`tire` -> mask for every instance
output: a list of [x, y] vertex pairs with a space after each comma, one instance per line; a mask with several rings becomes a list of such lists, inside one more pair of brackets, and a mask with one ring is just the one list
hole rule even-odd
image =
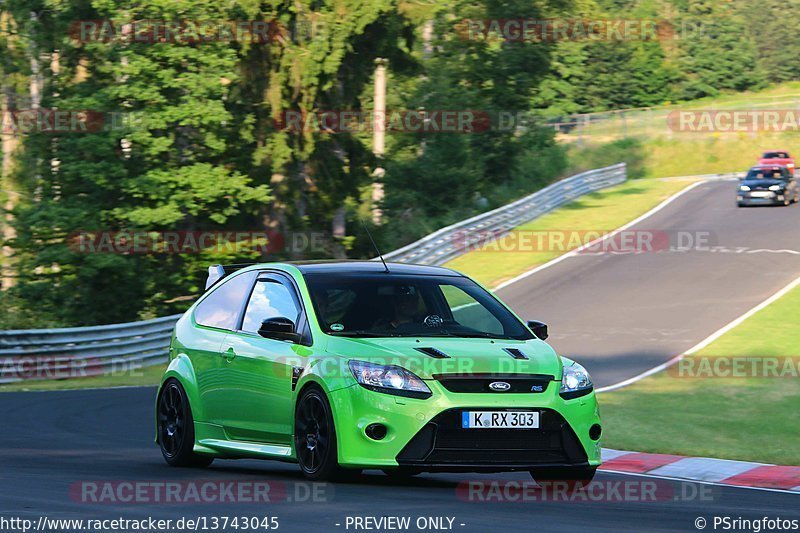
[[571, 488], [580, 485], [588, 485], [594, 478], [597, 467], [556, 467], [554, 468], [545, 468], [531, 469], [530, 474], [537, 483], [548, 483], [567, 482]]
[[338, 452], [336, 432], [331, 409], [328, 399], [320, 388], [313, 386], [304, 390], [297, 403], [295, 414], [295, 421], [294, 442], [298, 463], [304, 476], [308, 479], [314, 481], [341, 481], [358, 474], [361, 471], [347, 470], [341, 467], [338, 462]]
[[169, 465], [177, 467], [207, 467], [213, 462], [214, 457], [195, 454], [193, 450], [195, 438], [194, 422], [188, 397], [180, 383], [175, 379], [168, 379], [162, 387], [157, 403], [157, 417], [158, 441], [163, 457]]
[[737, 205], [739, 208], [746, 207], [746, 204], [742, 202], [737, 202]]

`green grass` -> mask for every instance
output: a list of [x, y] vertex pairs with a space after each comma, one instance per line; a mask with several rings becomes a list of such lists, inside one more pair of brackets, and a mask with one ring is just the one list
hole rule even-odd
[[585, 155], [608, 143], [625, 138], [638, 140], [637, 154], [643, 154], [644, 177], [682, 176], [688, 175], [742, 171], [753, 165], [762, 151], [770, 149], [781, 149], [800, 156], [800, 132], [754, 132], [741, 133], [677, 132], [669, 130], [667, 120], [669, 113], [680, 110], [732, 110], [797, 109], [800, 104], [800, 82], [789, 82], [760, 91], [730, 94], [647, 110], [626, 112], [623, 119], [621, 114], [607, 114], [607, 118], [558, 136], [559, 140], [571, 146], [571, 160], [580, 161], [585, 160]]
[[636, 218], [688, 185], [687, 181], [631, 180], [618, 186], [584, 196], [573, 202], [518, 228], [510, 235], [500, 240], [497, 247], [490, 245], [463, 255], [449, 262], [445, 266], [464, 272], [486, 286], [490, 288], [549, 261], [582, 243], [580, 239], [571, 246], [550, 246], [551, 250], [535, 251], [526, 250], [524, 245], [517, 250], [513, 250], [515, 241], [520, 241], [532, 232], [563, 232], [568, 236], [573, 234], [568, 232], [594, 231], [611, 231]]
[[158, 385], [165, 369], [165, 363], [152, 366], [135, 369], [123, 373], [71, 379], [34, 381], [20, 382], [0, 385], [0, 392], [59, 390], [94, 388], [104, 388], [126, 386], [141, 386]]
[[596, 113], [591, 115], [592, 121], [578, 129], [573, 130], [566, 134], [559, 134], [562, 140], [572, 142], [581, 139], [590, 141], [594, 138], [604, 141], [625, 134], [636, 136], [659, 136], [671, 133], [667, 127], [666, 119], [670, 112], [688, 110], [736, 110], [795, 109], [800, 101], [800, 82], [795, 81], [773, 86], [762, 90], [723, 94], [715, 97], [709, 97], [678, 104], [667, 104], [663, 106], [646, 109], [626, 111], [622, 113], [616, 112]]
[[796, 157], [800, 157], [800, 135], [788, 132], [783, 134], [774, 134], [760, 133], [752, 136], [748, 134], [722, 135], [703, 137], [693, 137], [686, 135], [674, 138], [655, 138], [642, 141], [639, 150], [644, 156], [644, 177], [681, 176], [745, 171], [751, 166], [755, 165], [762, 152], [769, 149], [787, 150]]
[[[789, 465], [800, 465], [800, 452], [797, 447], [798, 429], [800, 425], [800, 381], [797, 377], [767, 378], [713, 378], [679, 377], [674, 370], [660, 373], [620, 390], [599, 395], [604, 421], [604, 446], [619, 449], [744, 460]], [[793, 324], [800, 311], [800, 287], [751, 317], [693, 357], [714, 356], [799, 356], [800, 352], [800, 339]]]

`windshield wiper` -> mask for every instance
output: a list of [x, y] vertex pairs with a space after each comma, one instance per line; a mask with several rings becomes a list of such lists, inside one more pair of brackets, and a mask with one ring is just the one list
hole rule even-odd
[[498, 336], [487, 332], [452, 332], [445, 330], [441, 330], [434, 334], [422, 334], [417, 336], [430, 337], [444, 337], [467, 338], [487, 338], [503, 340], [507, 340], [511, 338], [509, 337]]
[[353, 331], [328, 332], [330, 335], [348, 337], [368, 337], [372, 338], [389, 337], [397, 337], [402, 336], [398, 334], [394, 334], [387, 332], [377, 332], [362, 330], [356, 330]]
[[488, 338], [500, 340], [509, 340], [511, 337], [499, 336], [490, 333], [480, 332], [473, 332], [469, 333], [460, 334], [459, 337], [470, 338]]

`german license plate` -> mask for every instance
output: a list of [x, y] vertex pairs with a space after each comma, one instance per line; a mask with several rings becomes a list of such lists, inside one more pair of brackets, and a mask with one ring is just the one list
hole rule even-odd
[[539, 428], [539, 412], [525, 411], [464, 411], [462, 414], [462, 429], [535, 429]]

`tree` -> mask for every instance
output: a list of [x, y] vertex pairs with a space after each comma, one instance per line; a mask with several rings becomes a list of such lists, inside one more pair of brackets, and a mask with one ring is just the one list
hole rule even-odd
[[734, 7], [748, 23], [744, 26], [748, 37], [757, 47], [758, 64], [766, 79], [773, 82], [782, 82], [797, 79], [800, 74], [800, 56], [797, 52], [800, 48], [800, 34], [794, 30], [793, 25], [787, 21], [795, 20], [795, 15], [800, 14], [800, 0], [766, 0], [756, 3], [739, 0]]
[[763, 77], [757, 67], [757, 48], [745, 29], [747, 24], [743, 18], [729, 5], [708, 0], [689, 4], [678, 18], [679, 25], [685, 32], [680, 42], [681, 56], [678, 61], [683, 77], [677, 88], [678, 96], [683, 99], [692, 99], [715, 95], [723, 89], [741, 91], [763, 85]]
[[[538, 127], [531, 113], [533, 96], [548, 71], [552, 43], [509, 40], [504, 34], [470, 35], [465, 29], [465, 21], [515, 18], [541, 20], [548, 17], [557, 3], [532, 4], [528, 2], [483, 0], [479, 2], [459, 1], [437, 13], [432, 49], [423, 64], [424, 75], [408, 94], [402, 96], [403, 109], [422, 109], [430, 111], [457, 110], [474, 112], [476, 129], [465, 133], [446, 132], [410, 133], [396, 136], [391, 149], [391, 160], [386, 178], [387, 196], [385, 207], [390, 220], [395, 222], [393, 235], [386, 236], [393, 243], [406, 242], [436, 228], [533, 190], [553, 179], [564, 167], [562, 150], [554, 144], [552, 130]], [[530, 160], [538, 157], [559, 162], [534, 175], [520, 173], [522, 159], [530, 169]]]
[[[93, 133], [35, 131], [26, 137], [17, 179], [27, 198], [15, 209], [17, 236], [14, 241], [20, 282], [14, 293], [25, 301], [36, 301], [39, 314], [51, 324], [93, 324], [136, 319], [142, 315], [166, 313], [185, 306], [173, 298], [199, 292], [204, 264], [218, 254], [210, 253], [199, 256], [104, 253], [85, 253], [71, 246], [76, 231], [143, 231], [213, 229], [235, 225], [269, 198], [266, 186], [253, 183], [250, 177], [227, 162], [235, 140], [253, 135], [227, 110], [228, 80], [236, 80], [237, 56], [228, 43], [181, 44], [177, 43], [79, 42], [69, 36], [70, 25], [74, 20], [115, 19], [131, 20], [176, 19], [185, 16], [203, 20], [223, 19], [226, 13], [205, 2], [183, 3], [180, 8], [158, 2], [109, 5], [99, 1], [91, 4], [65, 5], [42, 11], [33, 32], [40, 50], [60, 50], [58, 72], [48, 71], [42, 103], [43, 109], [88, 110], [104, 115], [103, 129]], [[112, 125], [111, 118], [137, 118]]]

